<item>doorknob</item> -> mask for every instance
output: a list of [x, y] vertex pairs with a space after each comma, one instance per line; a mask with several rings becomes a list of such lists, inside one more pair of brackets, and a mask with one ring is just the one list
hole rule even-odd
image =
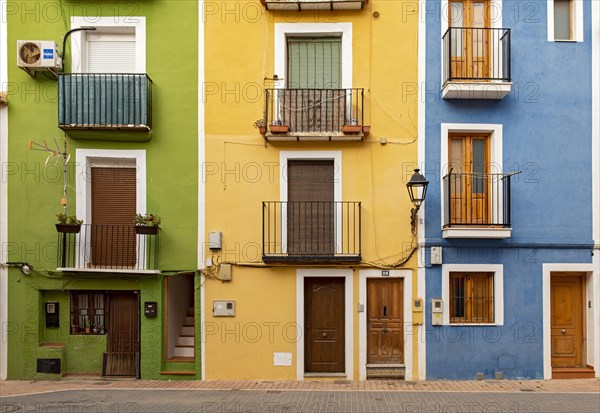
[[384, 328], [383, 331], [383, 333], [388, 333], [388, 329], [386, 328]]
[[561, 332], [564, 336], [566, 334], [566, 330], [564, 329], [562, 329]]
[[327, 337], [327, 335], [324, 331], [324, 333], [322, 333], [322, 337], [325, 338]]

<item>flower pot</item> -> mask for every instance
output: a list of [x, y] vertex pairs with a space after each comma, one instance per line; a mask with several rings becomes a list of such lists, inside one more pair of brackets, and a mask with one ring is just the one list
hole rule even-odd
[[56, 226], [57, 232], [62, 233], [79, 233], [81, 228], [81, 225], [73, 224], [56, 224]]
[[360, 132], [362, 128], [361, 125], [343, 125], [342, 128], [341, 127], [343, 133], [358, 133]]
[[90, 334], [90, 327], [85, 327], [84, 332], [86, 334]]
[[287, 133], [289, 130], [289, 126], [287, 125], [270, 125], [269, 128], [270, 132], [273, 133]]
[[137, 225], [135, 226], [136, 234], [154, 235], [157, 234], [159, 226], [147, 226]]
[[266, 126], [260, 126], [258, 127], [260, 135], [265, 135], [266, 131]]
[[363, 129], [363, 133], [366, 137], [367, 136], [370, 134], [370, 126], [363, 126], [362, 131]]

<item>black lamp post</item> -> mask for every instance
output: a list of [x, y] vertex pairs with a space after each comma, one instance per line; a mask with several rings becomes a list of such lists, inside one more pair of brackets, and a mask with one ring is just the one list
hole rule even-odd
[[411, 226], [413, 234], [416, 234], [416, 217], [421, 205], [425, 200], [427, 188], [429, 183], [424, 176], [420, 173], [420, 169], [416, 168], [410, 180], [406, 185], [409, 193], [411, 201], [415, 207], [411, 209]]

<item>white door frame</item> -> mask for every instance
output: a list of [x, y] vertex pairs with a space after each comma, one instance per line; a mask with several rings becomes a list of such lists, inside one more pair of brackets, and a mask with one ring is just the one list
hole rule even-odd
[[412, 336], [418, 333], [418, 327], [412, 325], [412, 270], [389, 270], [389, 276], [383, 277], [381, 270], [361, 270], [359, 273], [359, 303], [364, 306], [363, 312], [359, 312], [359, 380], [366, 380], [367, 373], [366, 369], [367, 359], [367, 279], [378, 279], [399, 278], [403, 279], [403, 292], [404, 296], [403, 311], [403, 322], [405, 381], [412, 381], [413, 377], [413, 361], [412, 363], [413, 351]]
[[304, 345], [305, 341], [304, 332], [305, 321], [304, 316], [304, 278], [309, 277], [345, 277], [345, 337], [345, 374], [347, 380], [353, 380], [353, 362], [354, 350], [353, 341], [354, 337], [353, 330], [353, 269], [297, 269], [296, 276], [296, 315], [297, 325], [302, 333], [297, 338], [297, 380], [304, 380], [305, 372], [304, 365], [305, 357], [304, 359], [305, 351]]

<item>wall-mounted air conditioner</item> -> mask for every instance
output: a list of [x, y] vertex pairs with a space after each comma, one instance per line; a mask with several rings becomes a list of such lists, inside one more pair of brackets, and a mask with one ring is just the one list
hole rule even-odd
[[17, 66], [25, 71], [34, 77], [37, 71], [50, 73], [56, 79], [62, 65], [62, 60], [59, 54], [58, 45], [53, 41], [19, 40], [17, 43]]

